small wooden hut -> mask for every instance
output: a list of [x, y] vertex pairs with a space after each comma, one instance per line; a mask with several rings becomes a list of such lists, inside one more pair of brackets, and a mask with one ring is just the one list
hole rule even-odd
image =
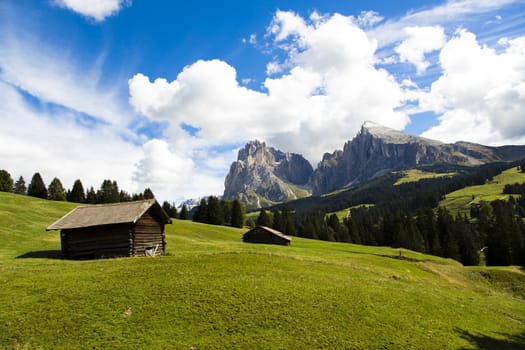
[[172, 222], [170, 218], [154, 198], [140, 201], [84, 206], [79, 206], [48, 227], [47, 230], [61, 230], [61, 247], [63, 255], [68, 258], [81, 259], [108, 257], [139, 256], [156, 256], [165, 254], [165, 244], [164, 225]]
[[276, 230], [265, 226], [258, 226], [243, 234], [243, 242], [256, 243], [272, 244], [287, 245], [291, 245], [291, 238]]

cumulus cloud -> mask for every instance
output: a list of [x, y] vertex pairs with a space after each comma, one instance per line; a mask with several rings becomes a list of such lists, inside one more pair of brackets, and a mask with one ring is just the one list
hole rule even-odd
[[[170, 134], [173, 139], [184, 137], [191, 142], [199, 142], [201, 147], [214, 147], [225, 142], [236, 143], [255, 138], [263, 139], [280, 148], [302, 153], [315, 164], [323, 153], [339, 147], [356, 133], [363, 121], [370, 119], [402, 130], [409, 118], [397, 109], [402, 103], [405, 93], [388, 71], [374, 67], [377, 42], [368, 38], [365, 32], [356, 25], [355, 18], [340, 15], [326, 16], [313, 15], [307, 20], [292, 12], [278, 11], [268, 29], [269, 37], [285, 54], [282, 60], [273, 62], [268, 68], [269, 72], [282, 75], [265, 79], [263, 92], [251, 90], [238, 84], [235, 68], [220, 60], [199, 61], [185, 68], [172, 83], [159, 77], [152, 82], [150, 78], [140, 73], [129, 80], [130, 102], [137, 112], [154, 120], [170, 122]], [[199, 129], [196, 140], [184, 135], [180, 127], [183, 122]]]
[[65, 8], [89, 18], [91, 18], [97, 21], [104, 21], [106, 18], [116, 14], [123, 8], [131, 5], [131, 0], [55, 0], [55, 5]]
[[431, 63], [425, 59], [425, 54], [441, 49], [445, 43], [446, 40], [444, 30], [441, 26], [423, 27], [416, 26], [404, 28], [404, 32], [407, 38], [394, 49], [399, 54], [401, 62], [407, 62], [413, 64], [416, 68], [419, 75], [423, 74]]
[[432, 84], [430, 91], [421, 96], [420, 104], [423, 109], [430, 110], [440, 114], [440, 124], [424, 133], [424, 136], [450, 141], [462, 139], [489, 144], [498, 144], [525, 141], [525, 124], [523, 120], [525, 108], [525, 36], [508, 41], [508, 45], [501, 53], [487, 46], [479, 44], [474, 33], [462, 30], [444, 46], [440, 54], [440, 62], [443, 72], [442, 76]]
[[39, 171], [48, 183], [55, 176], [60, 178], [66, 187], [71, 187], [75, 179], [80, 177], [85, 187], [90, 186], [98, 188], [104, 179], [110, 177], [118, 181], [120, 186], [131, 191], [144, 190], [133, 183], [130, 176], [134, 169], [134, 163], [139, 159], [140, 149], [119, 137], [119, 131], [112, 128], [98, 126], [87, 128], [75, 123], [74, 112], [66, 110], [41, 111], [30, 106], [16, 88], [0, 81], [0, 114], [2, 118], [0, 125], [0, 158], [6, 168], [15, 177], [22, 175], [28, 182], [35, 171]]

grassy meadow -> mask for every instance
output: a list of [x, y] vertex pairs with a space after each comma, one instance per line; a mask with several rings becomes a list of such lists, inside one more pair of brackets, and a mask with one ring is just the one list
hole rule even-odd
[[458, 212], [469, 215], [471, 203], [478, 203], [484, 201], [490, 202], [496, 200], [508, 200], [511, 195], [503, 194], [503, 189], [506, 184], [525, 183], [525, 173], [519, 172], [517, 168], [511, 168], [494, 177], [493, 180], [483, 185], [473, 186], [469, 186], [451, 193], [447, 194], [445, 199], [439, 203], [439, 205], [445, 207], [452, 212]]
[[156, 258], [127, 258], [81, 261], [59, 260], [59, 232], [45, 232], [46, 227], [76, 205], [47, 201], [0, 192], [0, 349], [212, 349], [225, 348], [248, 349], [472, 349], [481, 348], [516, 349], [525, 347], [525, 273], [516, 267], [466, 268], [453, 261], [397, 249], [325, 242], [294, 238], [290, 247], [241, 243], [241, 237], [245, 230], [201, 224], [177, 220], [167, 227], [167, 256]]
[[400, 185], [405, 183], [416, 182], [423, 179], [427, 179], [445, 177], [451, 177], [457, 174], [452, 172], [448, 173], [439, 173], [423, 171], [419, 169], [412, 169], [401, 172], [404, 175], [394, 183], [395, 186]]

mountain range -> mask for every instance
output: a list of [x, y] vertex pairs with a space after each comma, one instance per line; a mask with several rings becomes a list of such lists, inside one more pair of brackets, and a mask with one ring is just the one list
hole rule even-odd
[[325, 153], [315, 170], [302, 155], [291, 153], [286, 153], [268, 146], [264, 142], [252, 141], [239, 151], [237, 161], [233, 162], [225, 181], [224, 199], [238, 199], [247, 204], [248, 210], [312, 195], [320, 195], [364, 182], [389, 172], [406, 170], [426, 165], [447, 164], [474, 166], [488, 163], [512, 161], [525, 158], [525, 146], [508, 146], [494, 147], [465, 142], [458, 142], [450, 144], [401, 132], [372, 122], [365, 122], [356, 136], [351, 140], [345, 143], [342, 150], [336, 150], [332, 153]]

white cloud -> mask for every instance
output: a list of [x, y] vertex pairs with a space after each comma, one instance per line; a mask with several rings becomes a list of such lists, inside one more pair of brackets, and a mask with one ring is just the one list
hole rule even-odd
[[441, 114], [439, 125], [425, 132], [424, 136], [437, 138], [447, 141], [454, 141], [462, 139], [488, 144], [495, 144], [525, 142], [525, 124], [523, 118], [525, 111], [525, 37], [509, 40], [507, 48], [500, 53], [489, 47], [478, 43], [474, 34], [466, 31], [461, 31], [445, 45], [440, 54], [440, 62], [444, 74], [433, 83], [429, 92], [421, 96], [420, 104], [423, 109], [434, 111]]
[[62, 7], [78, 13], [86, 17], [88, 17], [100, 22], [105, 20], [106, 18], [116, 14], [125, 7], [131, 5], [131, 0], [55, 0], [55, 4]]
[[360, 27], [371, 27], [383, 21], [384, 17], [380, 16], [377, 12], [373, 11], [362, 11], [358, 17], [357, 19], [357, 23], [358, 23]]
[[15, 88], [0, 81], [0, 114], [2, 118], [0, 125], [0, 158], [5, 168], [16, 178], [22, 174], [28, 183], [34, 172], [40, 172], [47, 184], [56, 176], [60, 178], [65, 187], [71, 187], [75, 179], [80, 178], [85, 187], [92, 186], [97, 189], [105, 178], [116, 179], [121, 188], [131, 191], [143, 190], [131, 181], [131, 174], [140, 155], [140, 149], [122, 140], [117, 130], [106, 127], [85, 128], [75, 123], [74, 112], [66, 111], [43, 112], [28, 105], [22, 96]]
[[408, 27], [403, 30], [407, 37], [402, 43], [395, 48], [395, 51], [399, 54], [401, 62], [407, 62], [415, 65], [418, 74], [420, 75], [424, 73], [430, 64], [430, 62], [425, 59], [425, 54], [441, 49], [445, 43], [446, 40], [443, 28], [439, 26], [429, 27]]
[[[275, 73], [288, 67], [282, 76], [266, 79], [264, 85], [266, 92], [250, 90], [238, 84], [235, 69], [221, 60], [199, 61], [187, 67], [171, 83], [162, 78], [152, 81], [143, 74], [136, 74], [129, 82], [130, 102], [138, 112], [154, 120], [168, 121], [171, 125], [169, 133], [173, 140], [193, 142], [193, 147], [215, 147], [225, 142], [234, 143], [244, 142], [254, 138], [263, 139], [281, 149], [302, 153], [315, 164], [323, 153], [339, 147], [356, 133], [363, 121], [370, 119], [400, 129], [408, 123], [407, 116], [396, 110], [402, 103], [404, 92], [388, 72], [374, 67], [376, 44], [354, 23], [354, 19], [336, 14], [330, 17], [312, 16], [310, 22], [291, 12], [278, 11], [268, 30], [272, 38], [285, 52], [284, 62], [273, 62], [275, 66], [269, 65], [269, 73]], [[184, 134], [178, 126], [184, 122], [200, 129], [196, 139]]]
[[391, 19], [372, 29], [368, 32], [371, 37], [377, 39], [380, 47], [384, 47], [397, 42], [402, 41], [405, 36], [403, 28], [419, 26], [437, 26], [435, 25], [445, 26], [452, 23], [460, 23], [475, 17], [476, 14], [481, 14], [503, 8], [509, 5], [523, 0], [449, 0], [442, 5], [408, 13], [400, 19]]
[[42, 101], [54, 103], [97, 118], [112, 124], [124, 123], [129, 118], [126, 112], [128, 107], [119, 102], [118, 86], [102, 86], [101, 67], [103, 63], [104, 54], [99, 55], [100, 59], [88, 67], [79, 68], [74, 59], [69, 55], [66, 50], [60, 51], [53, 47], [44, 44], [38, 39], [21, 32], [12, 31], [6, 26], [0, 28], [0, 39], [2, 43], [0, 47], [0, 79], [25, 91]]
[[143, 155], [140, 161], [136, 164], [136, 168], [133, 174], [133, 180], [139, 184], [150, 187], [157, 197], [181, 200], [180, 199], [192, 197], [198, 197], [216, 193], [222, 188], [222, 177], [220, 180], [214, 176], [197, 170], [192, 159], [183, 155], [182, 156], [170, 150], [169, 144], [165, 140], [152, 139], [143, 145]]

